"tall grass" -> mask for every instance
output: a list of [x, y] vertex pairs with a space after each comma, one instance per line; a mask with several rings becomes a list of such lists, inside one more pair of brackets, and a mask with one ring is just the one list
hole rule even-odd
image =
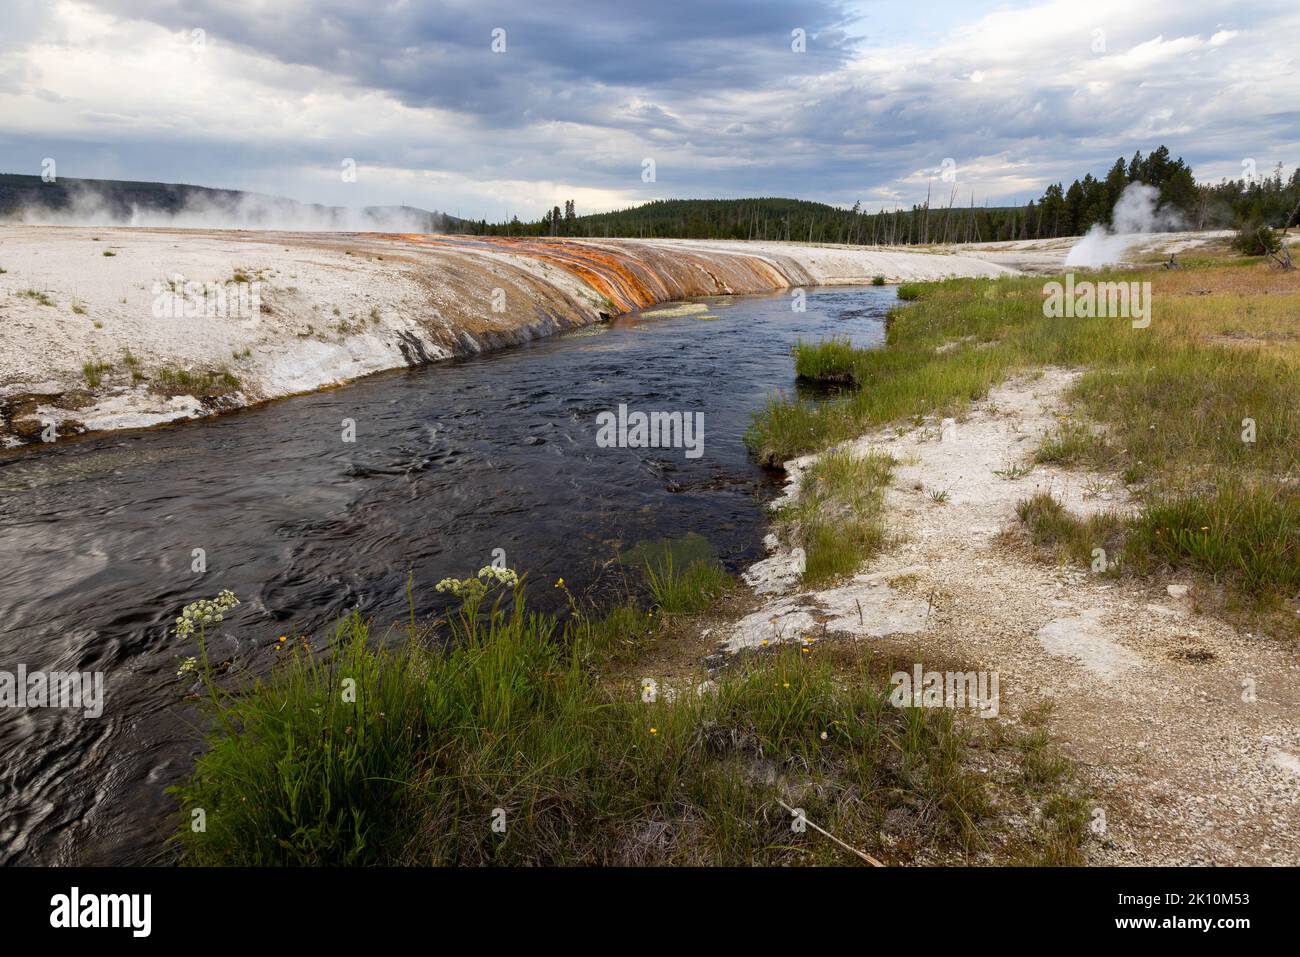
[[[922, 847], [949, 860], [986, 846], [998, 829], [988, 781], [969, 770], [968, 737], [950, 711], [892, 707], [884, 680], [865, 663], [791, 647], [735, 664], [706, 692], [691, 691], [692, 680], [652, 697], [601, 679], [611, 662], [612, 631], [638, 646], [658, 627], [626, 608], [599, 622], [576, 617], [564, 623], [528, 612], [522, 589], [451, 616], [443, 642], [430, 645], [413, 630], [397, 648], [385, 649], [356, 614], [342, 621], [328, 652], [287, 651], [269, 676], [238, 694], [209, 685], [212, 732], [191, 778], [173, 789], [181, 817], [176, 839], [186, 863], [209, 865], [552, 864], [724, 864], [859, 863], [811, 830], [795, 831], [777, 800], [802, 808], [808, 818], [869, 853], [886, 854], [879, 835], [889, 812], [906, 816], [913, 837], [887, 851], [893, 859]], [[201, 809], [205, 827], [193, 827]]]
[[834, 450], [820, 457], [802, 473], [797, 499], [780, 513], [778, 524], [786, 537], [805, 551], [804, 584], [814, 585], [852, 574], [884, 544], [886, 534], [881, 515], [884, 489], [888, 485], [895, 462], [890, 457], [874, 453], [859, 454], [851, 450]]
[[691, 561], [684, 568], [676, 567], [672, 549], [665, 549], [663, 556], [646, 563], [645, 576], [654, 603], [652, 610], [671, 615], [693, 614], [705, 609], [730, 586], [725, 570], [715, 561]]
[[796, 376], [802, 380], [823, 384], [856, 384], [856, 360], [860, 352], [846, 339], [832, 338], [814, 343], [809, 343], [799, 339], [794, 347]]
[[1115, 511], [1101, 511], [1084, 518], [1074, 516], [1049, 492], [1040, 492], [1016, 504], [1017, 517], [1026, 527], [1034, 545], [1054, 550], [1059, 558], [1091, 566], [1095, 558], [1094, 549], [1102, 549], [1105, 553], [1105, 566], [1102, 571], [1115, 575], [1124, 561], [1123, 546], [1130, 524], [1126, 517]]
[[88, 386], [95, 389], [102, 383], [104, 374], [112, 371], [113, 367], [111, 363], [95, 360], [82, 363], [83, 376]]

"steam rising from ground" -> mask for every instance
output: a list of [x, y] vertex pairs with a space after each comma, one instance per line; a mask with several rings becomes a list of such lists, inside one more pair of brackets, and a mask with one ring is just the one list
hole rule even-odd
[[420, 233], [443, 231], [447, 224], [444, 215], [408, 207], [334, 207], [300, 203], [290, 199], [254, 193], [174, 187], [165, 190], [113, 189], [68, 182], [59, 193], [63, 204], [48, 201], [24, 203], [5, 220], [30, 225], [77, 226], [122, 226], [223, 229], [258, 229], [300, 231], [362, 231]]
[[1114, 207], [1111, 228], [1101, 224], [1094, 224], [1086, 235], [1070, 249], [1064, 265], [1094, 268], [1121, 261], [1137, 235], [1178, 230], [1185, 228], [1181, 215], [1168, 207], [1158, 207], [1158, 190], [1150, 185], [1134, 182], [1127, 186]]

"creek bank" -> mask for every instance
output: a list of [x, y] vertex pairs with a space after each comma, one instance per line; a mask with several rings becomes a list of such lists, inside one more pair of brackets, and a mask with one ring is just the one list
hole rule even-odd
[[[997, 385], [960, 420], [875, 430], [838, 448], [861, 455], [890, 454], [898, 463], [884, 502], [891, 543], [847, 581], [822, 589], [802, 587], [803, 554], [768, 536], [769, 555], [745, 573], [757, 603], [734, 621], [713, 626], [719, 658], [747, 649], [813, 640], [825, 633], [871, 643], [883, 654], [911, 655], [921, 663], [958, 658], [1000, 673], [1005, 715], [1048, 714], [1047, 729], [1078, 767], [1093, 798], [1089, 863], [1111, 865], [1271, 864], [1295, 866], [1300, 845], [1300, 697], [1296, 693], [1294, 652], [1284, 643], [1246, 632], [1197, 608], [1195, 584], [1113, 580], [1079, 568], [1047, 565], [1027, 547], [1016, 546], [1016, 503], [1047, 490], [1076, 516], [1135, 507], [1118, 476], [1032, 463], [1037, 444], [1067, 410], [1065, 395], [1079, 371], [1048, 369]], [[776, 506], [798, 494], [801, 475], [819, 457], [815, 453], [786, 462], [787, 488]], [[1249, 676], [1257, 695], [1242, 695], [1243, 676]], [[928, 492], [947, 492], [939, 503]]]

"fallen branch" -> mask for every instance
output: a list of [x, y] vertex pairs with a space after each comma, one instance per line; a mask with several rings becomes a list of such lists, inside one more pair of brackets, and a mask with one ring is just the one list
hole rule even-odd
[[853, 853], [875, 867], [884, 867], [885, 865], [872, 856], [853, 847], [806, 818], [806, 816], [792, 808], [779, 799], [775, 801], [792, 814], [796, 814], [808, 825], [829, 838], [843, 848]]

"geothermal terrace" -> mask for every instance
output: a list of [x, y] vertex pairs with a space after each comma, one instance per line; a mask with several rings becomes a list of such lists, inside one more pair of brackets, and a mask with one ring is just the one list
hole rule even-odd
[[3, 226], [0, 237], [0, 446], [52, 440], [83, 432], [146, 426], [205, 415], [346, 382], [368, 374], [504, 346], [585, 325], [657, 303], [693, 297], [770, 292], [805, 286], [864, 283], [879, 275], [889, 282], [1000, 275], [1061, 265], [1066, 248], [992, 244], [954, 251], [717, 241], [482, 238], [423, 234], [329, 233], [27, 226]]

